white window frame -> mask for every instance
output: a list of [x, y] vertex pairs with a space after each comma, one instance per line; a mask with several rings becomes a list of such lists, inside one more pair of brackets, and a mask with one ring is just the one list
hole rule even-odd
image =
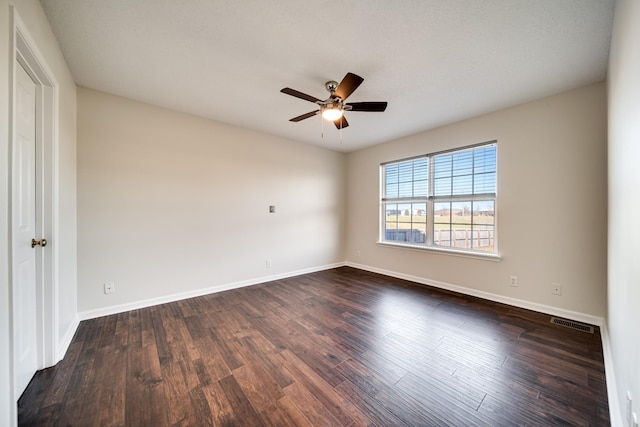
[[[378, 244], [393, 247], [431, 251], [454, 255], [496, 260], [500, 260], [498, 249], [498, 214], [497, 210], [498, 188], [498, 149], [497, 139], [477, 144], [386, 162], [380, 164], [380, 211]], [[457, 202], [455, 201], [476, 202], [492, 201], [494, 209], [493, 224], [493, 251], [468, 248], [463, 248], [451, 246], [442, 246], [434, 244], [435, 224], [435, 204], [441, 202]], [[495, 193], [491, 193], [460, 195], [435, 196], [435, 176], [434, 159], [441, 155], [474, 150], [489, 146], [496, 146], [496, 186]], [[386, 240], [386, 207], [388, 203], [396, 204], [419, 203], [426, 203], [426, 235], [424, 244], [390, 240]], [[422, 158], [428, 159], [428, 191], [426, 197], [420, 197], [386, 198], [386, 179], [385, 172], [388, 165], [418, 160]]]

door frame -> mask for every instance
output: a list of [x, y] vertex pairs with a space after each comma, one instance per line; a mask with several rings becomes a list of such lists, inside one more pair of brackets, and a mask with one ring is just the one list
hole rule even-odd
[[[36, 187], [36, 238], [45, 238], [51, 243], [36, 254], [36, 301], [38, 357], [38, 370], [55, 365], [58, 361], [58, 331], [59, 327], [58, 312], [58, 129], [58, 84], [33, 38], [15, 8], [11, 6], [12, 34], [10, 85], [11, 104], [9, 125], [11, 138], [9, 146], [9, 159], [13, 158], [13, 146], [15, 139], [15, 110], [16, 106], [15, 83], [18, 68], [21, 64], [36, 84], [36, 165], [35, 169]], [[11, 365], [11, 384], [12, 402], [17, 402], [19, 396], [15, 396], [14, 363], [13, 353], [14, 348], [13, 275], [13, 248], [11, 244], [9, 256], [10, 262], [9, 266], [11, 281], [9, 288], [10, 295], [9, 302], [10, 307], [9, 350]], [[9, 165], [10, 192], [9, 201], [9, 242], [13, 237], [12, 222], [13, 176], [12, 160]]]

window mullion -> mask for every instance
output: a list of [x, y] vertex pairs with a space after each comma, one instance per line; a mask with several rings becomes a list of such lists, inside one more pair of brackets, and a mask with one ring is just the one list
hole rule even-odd
[[425, 197], [407, 197], [405, 198], [385, 198], [381, 199], [382, 202], [389, 203], [409, 203], [424, 202], [428, 199]]
[[428, 156], [428, 181], [427, 214], [427, 229], [426, 244], [429, 246], [433, 246], [434, 240], [435, 227], [434, 220], [434, 199], [435, 177], [434, 159], [432, 156]]

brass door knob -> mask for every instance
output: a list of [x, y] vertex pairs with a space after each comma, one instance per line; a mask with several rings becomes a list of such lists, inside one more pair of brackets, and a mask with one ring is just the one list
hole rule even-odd
[[32, 239], [31, 243], [31, 247], [34, 248], [37, 246], [45, 247], [47, 244], [47, 240], [45, 239], [38, 240]]

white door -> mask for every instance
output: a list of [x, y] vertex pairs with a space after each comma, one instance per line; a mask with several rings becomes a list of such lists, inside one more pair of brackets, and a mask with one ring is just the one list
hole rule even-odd
[[36, 300], [36, 259], [37, 251], [41, 251], [41, 247], [32, 248], [32, 240], [36, 235], [36, 183], [35, 176], [36, 154], [35, 150], [36, 136], [36, 85], [23, 68], [18, 64], [15, 82], [15, 124], [12, 165], [12, 182], [13, 270], [13, 316], [15, 397], [19, 397], [25, 389], [38, 367], [38, 354]]

